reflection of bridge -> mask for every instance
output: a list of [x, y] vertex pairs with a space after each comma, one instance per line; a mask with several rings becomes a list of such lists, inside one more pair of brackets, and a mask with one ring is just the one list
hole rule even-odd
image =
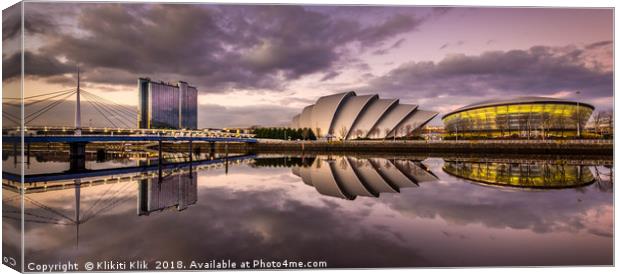
[[[220, 167], [227, 168], [230, 163], [240, 163], [246, 160], [255, 158], [255, 155], [242, 155], [240, 156], [234, 156], [190, 162], [155, 164], [140, 166], [124, 167], [104, 169], [88, 170], [71, 170], [55, 173], [24, 175], [24, 181], [23, 190], [27, 193], [55, 190], [70, 188], [76, 185], [76, 182], [70, 180], [80, 180], [79, 184], [83, 186], [93, 186], [103, 184], [131, 181], [135, 181], [150, 178], [158, 177], [160, 171], [171, 170], [178, 170], [184, 168], [188, 168], [194, 170], [199, 170], [207, 168]], [[21, 175], [7, 172], [3, 172], [3, 187], [10, 189], [18, 190], [20, 185]], [[100, 178], [106, 176], [110, 178]]]
[[[20, 183], [20, 175], [3, 172], [3, 189], [8, 190], [15, 195], [8, 195], [3, 201], [3, 218], [13, 219], [30, 223], [36, 223], [60, 225], [73, 225], [76, 229], [76, 246], [79, 242], [79, 226], [88, 222], [102, 213], [110, 210], [128, 198], [122, 195], [133, 186], [133, 182], [139, 182], [137, 197], [138, 202], [137, 215], [148, 215], [153, 212], [174, 208], [182, 210], [197, 202], [197, 170], [222, 167], [228, 169], [228, 165], [243, 163], [254, 158], [254, 154], [237, 156], [206, 160], [164, 164], [160, 163], [144, 166], [113, 168], [97, 170], [72, 170], [50, 174], [24, 175], [24, 183]], [[30, 194], [50, 191], [74, 189], [75, 195], [74, 215], [73, 217], [38, 201]], [[110, 187], [101, 195], [85, 210], [80, 210], [81, 200], [81, 188], [86, 187], [105, 185]], [[29, 204], [32, 208], [22, 210], [18, 200], [23, 197], [25, 204]], [[128, 184], [118, 184], [124, 182]]]
[[415, 162], [407, 159], [361, 158], [343, 156], [327, 157], [318, 155], [310, 165], [303, 165], [293, 168], [293, 173], [301, 177], [303, 182], [316, 188], [320, 194], [347, 199], [354, 199], [358, 196], [377, 197], [384, 192], [392, 193], [399, 192], [401, 188], [416, 187], [422, 182], [435, 181], [439, 179], [420, 162]]
[[158, 149], [158, 159], [163, 163], [163, 142], [186, 142], [188, 145], [188, 153], [190, 156], [190, 162], [193, 152], [193, 142], [206, 142], [210, 143], [211, 154], [215, 152], [215, 142], [223, 142], [225, 146], [225, 154], [228, 154], [228, 143], [232, 142], [243, 143], [255, 143], [256, 139], [242, 138], [228, 138], [212, 137], [190, 136], [128, 135], [123, 136], [119, 135], [111, 136], [87, 135], [67, 135], [63, 136], [2, 136], [3, 143], [13, 143], [13, 155], [18, 156], [17, 148], [19, 143], [23, 141], [26, 145], [25, 158], [30, 159], [30, 143], [68, 143], [70, 147], [69, 159], [73, 170], [80, 170], [85, 168], [86, 144], [90, 143], [103, 142], [107, 143], [112, 142], [134, 143], [141, 142], [143, 143], [156, 142]]

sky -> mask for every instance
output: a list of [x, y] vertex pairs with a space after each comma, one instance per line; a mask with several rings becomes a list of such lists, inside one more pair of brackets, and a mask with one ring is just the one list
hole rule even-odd
[[[75, 66], [80, 65], [82, 88], [119, 104], [135, 107], [137, 103], [137, 77], [146, 77], [167, 82], [186, 81], [199, 89], [198, 127], [220, 127], [277, 126], [287, 125], [293, 116], [322, 96], [353, 90], [359, 95], [376, 94], [383, 98], [399, 98], [400, 102], [419, 105], [420, 109], [436, 111], [440, 113], [430, 124], [441, 125], [441, 115], [462, 106], [484, 100], [521, 96], [544, 96], [576, 100], [594, 105], [597, 110], [611, 110], [613, 106], [613, 10], [597, 8], [502, 8], [389, 6], [253, 5], [98, 3], [34, 3], [25, 4], [25, 97], [75, 87]], [[17, 47], [3, 48], [3, 88], [9, 89], [18, 85], [19, 69]], [[19, 17], [5, 11], [3, 18], [3, 44], [8, 45], [19, 36]], [[67, 107], [51, 117], [71, 123], [71, 111]]]

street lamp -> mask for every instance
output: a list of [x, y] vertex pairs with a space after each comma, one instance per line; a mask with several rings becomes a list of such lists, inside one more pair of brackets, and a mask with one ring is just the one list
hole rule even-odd
[[580, 113], [579, 98], [580, 91], [576, 91], [577, 97], [577, 131], [577, 136], [579, 140], [581, 137], [580, 130], [580, 121], [581, 117]]

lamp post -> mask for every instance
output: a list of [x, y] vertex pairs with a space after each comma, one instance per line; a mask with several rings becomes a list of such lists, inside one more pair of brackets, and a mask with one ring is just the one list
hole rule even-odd
[[577, 99], [577, 134], [577, 138], [580, 139], [581, 137], [580, 130], [581, 132], [580, 123], [581, 117], [580, 113], [579, 98], [580, 91], [576, 91]]

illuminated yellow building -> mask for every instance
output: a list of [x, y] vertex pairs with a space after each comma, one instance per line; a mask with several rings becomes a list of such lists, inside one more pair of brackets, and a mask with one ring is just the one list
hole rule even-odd
[[594, 182], [594, 177], [588, 166], [574, 165], [568, 165], [541, 163], [507, 163], [485, 162], [472, 162], [446, 161], [442, 169], [447, 173], [454, 176], [476, 182], [493, 185], [530, 188], [567, 188], [587, 185]]
[[562, 137], [577, 136], [578, 129], [582, 134], [586, 123], [594, 110], [593, 106], [589, 104], [553, 98], [537, 97], [520, 97], [512, 99], [484, 101], [463, 107], [444, 115], [442, 119], [445, 125], [445, 129], [449, 136], [472, 137], [501, 137], [505, 136], [516, 137]]

